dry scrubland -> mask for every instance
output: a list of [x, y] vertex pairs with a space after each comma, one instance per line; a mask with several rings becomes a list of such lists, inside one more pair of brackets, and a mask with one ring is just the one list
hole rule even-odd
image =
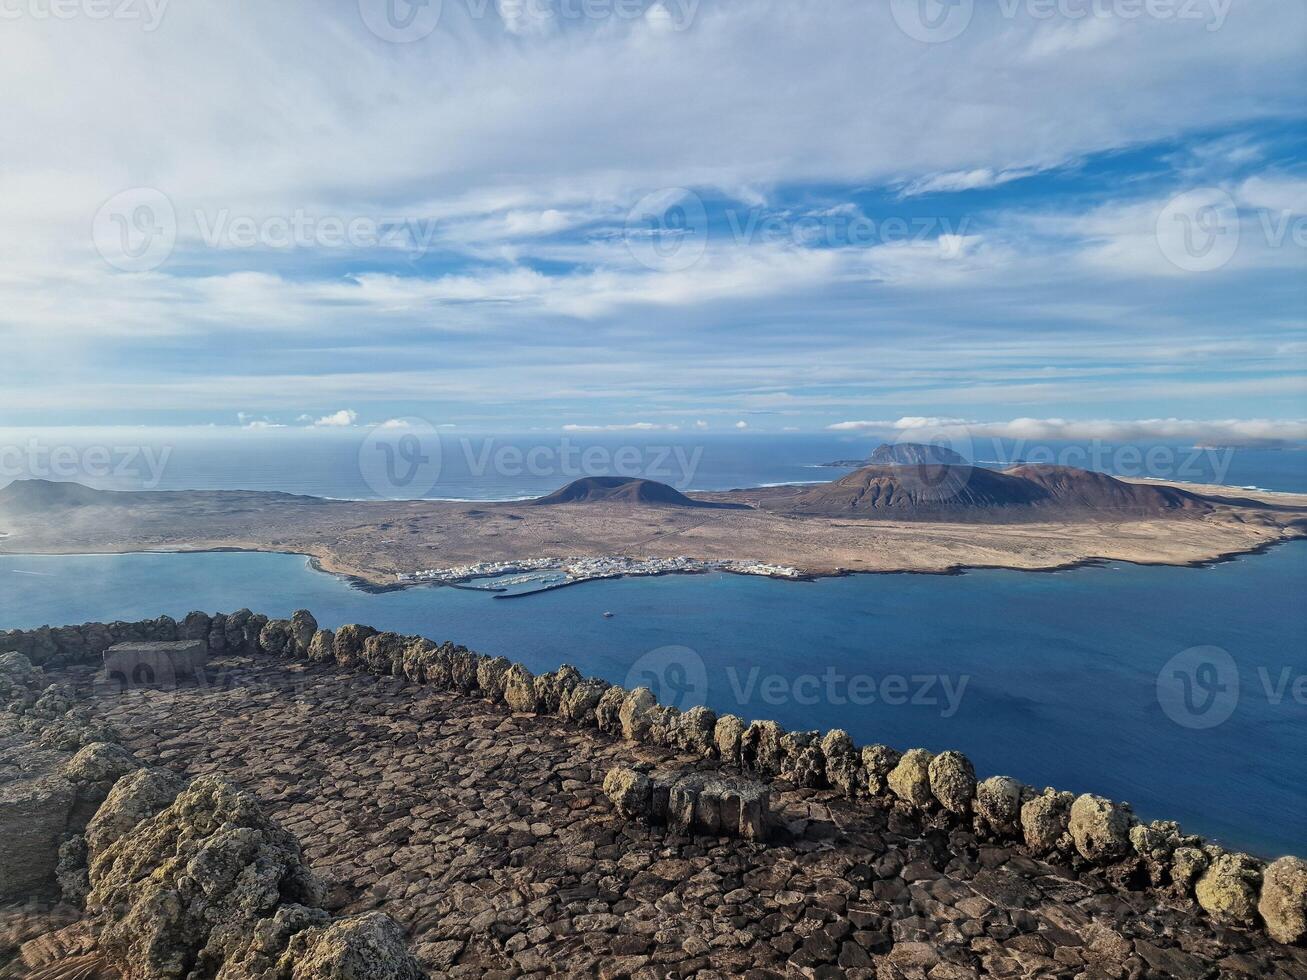
[[1202, 509], [1142, 512], [1115, 509], [1033, 510], [1014, 520], [979, 509], [900, 517], [894, 510], [867, 517], [855, 507], [832, 507], [829, 515], [796, 512], [791, 489], [692, 495], [701, 502], [747, 504], [744, 508], [712, 509], [623, 500], [594, 500], [537, 507], [528, 502], [475, 503], [442, 501], [350, 502], [269, 493], [200, 491], [171, 493], [94, 494], [76, 506], [8, 499], [0, 490], [0, 527], [9, 553], [63, 553], [233, 549], [303, 553], [316, 559], [322, 568], [379, 585], [393, 584], [396, 574], [486, 561], [577, 556], [689, 557], [702, 560], [745, 559], [795, 567], [814, 575], [854, 572], [947, 572], [976, 566], [1044, 570], [1100, 559], [1174, 565], [1204, 562], [1258, 549], [1307, 534], [1307, 495], [1281, 495], [1190, 487], [1205, 496]]

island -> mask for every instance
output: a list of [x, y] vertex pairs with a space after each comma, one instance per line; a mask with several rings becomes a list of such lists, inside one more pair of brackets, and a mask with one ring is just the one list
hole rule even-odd
[[1185, 566], [1215, 561], [1307, 536], [1307, 496], [1122, 479], [1069, 467], [1022, 465], [1000, 471], [956, 464], [868, 465], [826, 484], [683, 493], [653, 481], [612, 477], [585, 478], [535, 500], [505, 502], [341, 500], [263, 491], [107, 491], [70, 483], [20, 479], [0, 490], [0, 529], [4, 553], [51, 554], [168, 551], [247, 550], [306, 554], [322, 569], [372, 587], [458, 583], [507, 575], [551, 573], [571, 581], [627, 575], [721, 571], [793, 579], [861, 572], [953, 573], [969, 568], [993, 567], [1045, 571], [1108, 560]]

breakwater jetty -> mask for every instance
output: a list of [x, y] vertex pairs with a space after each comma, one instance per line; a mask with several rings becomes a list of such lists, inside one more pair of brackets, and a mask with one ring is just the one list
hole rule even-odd
[[[564, 666], [545, 675], [447, 643], [355, 626], [323, 631], [307, 611], [276, 621], [245, 611], [0, 634], [0, 675], [9, 681], [0, 773], [7, 803], [92, 745], [115, 744], [139, 766], [199, 789], [186, 798], [245, 813], [251, 826], [272, 837], [251, 808], [299, 842], [303, 865], [321, 884], [292, 903], [313, 911], [276, 943], [278, 955], [325, 955], [324, 932], [379, 949], [434, 976], [586, 975], [646, 977], [1303, 976], [1307, 869], [1297, 857], [1268, 863], [1219, 848], [1164, 822], [1141, 824], [1122, 803], [977, 775], [961, 753], [855, 744], [842, 732], [786, 732], [773, 722], [661, 706], [647, 689], [623, 690]], [[61, 927], [30, 935], [14, 948], [37, 960], [43, 936], [81, 928], [82, 955], [112, 958], [132, 946], [131, 917], [112, 919], [85, 895], [76, 839], [92, 837], [72, 816], [57, 834], [47, 889], [30, 892]], [[713, 832], [692, 807], [683, 821], [649, 820], [631, 786], [660, 785], [669, 771], [680, 774], [673, 785], [755, 782], [769, 789], [768, 827], [739, 837]], [[115, 643], [204, 640], [210, 656], [205, 680], [163, 690], [106, 683], [99, 670], [104, 651]], [[132, 909], [130, 881], [89, 891]], [[298, 875], [283, 841], [278, 874]], [[171, 802], [158, 815], [161, 829], [178, 825]], [[69, 812], [94, 808], [74, 791]]]

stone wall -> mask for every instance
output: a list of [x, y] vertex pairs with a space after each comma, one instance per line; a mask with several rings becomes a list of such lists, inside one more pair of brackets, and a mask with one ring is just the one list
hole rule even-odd
[[[377, 912], [335, 919], [322, 908], [324, 889], [302, 860], [299, 840], [268, 817], [255, 797], [214, 776], [185, 783], [167, 770], [146, 768], [118, 742], [113, 729], [91, 720], [71, 689], [54, 683], [19, 650], [40, 651], [46, 664], [79, 662], [105, 641], [106, 627], [3, 635], [10, 648], [0, 653], [0, 855], [0, 904], [23, 903], [35, 913], [22, 925], [16, 961], [11, 948], [0, 948], [0, 976], [21, 976], [57, 968], [59, 976], [118, 976], [126, 980], [169, 980], [248, 977], [263, 980], [420, 980], [426, 975], [406, 947], [403, 929]], [[171, 632], [156, 621], [107, 632]], [[72, 916], [34, 911], [57, 899]]]
[[886, 745], [856, 746], [844, 730], [788, 732], [773, 721], [751, 721], [698, 706], [687, 711], [659, 705], [649, 689], [626, 690], [564, 666], [538, 677], [523, 665], [476, 654], [465, 647], [353, 625], [321, 631], [310, 613], [300, 610], [289, 620], [271, 620], [243, 609], [231, 615], [192, 613], [179, 623], [167, 617], [136, 623], [112, 623], [0, 633], [0, 651], [19, 651], [38, 665], [93, 662], [112, 642], [206, 638], [212, 651], [305, 660], [397, 677], [496, 702], [516, 712], [553, 714], [579, 726], [597, 728], [635, 742], [662, 746], [737, 768], [760, 778], [831, 791], [868, 806], [902, 809], [947, 826], [969, 825], [984, 839], [1023, 846], [1032, 856], [1097, 867], [1124, 887], [1152, 890], [1171, 900], [1191, 900], [1221, 925], [1264, 930], [1279, 943], [1302, 943], [1307, 936], [1307, 862], [1292, 856], [1268, 863], [1183, 833], [1173, 821], [1140, 822], [1127, 805], [1096, 796], [1030, 787], [1007, 775], [978, 780], [969, 759], [957, 752], [899, 751]]

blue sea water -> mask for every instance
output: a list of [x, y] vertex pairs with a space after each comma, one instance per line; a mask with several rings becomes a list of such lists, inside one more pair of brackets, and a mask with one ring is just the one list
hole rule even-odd
[[[849, 469], [821, 466], [831, 461], [864, 459], [882, 439], [868, 435], [686, 432], [484, 434], [430, 429], [422, 434], [417, 454], [423, 461], [413, 481], [395, 485], [379, 479], [389, 458], [403, 469], [403, 431], [369, 429], [307, 430], [301, 429], [119, 430], [79, 433], [0, 430], [0, 486], [12, 478], [33, 477], [77, 481], [109, 489], [224, 489], [269, 490], [351, 499], [394, 496], [492, 500], [542, 495], [582, 476], [639, 476], [664, 482], [683, 490], [711, 490], [836, 479]], [[1018, 461], [1058, 463], [1132, 477], [1262, 488], [1275, 491], [1307, 491], [1307, 449], [1202, 449], [1189, 446], [1051, 442], [1035, 443], [979, 437], [954, 444], [960, 454], [978, 464], [997, 468]]]
[[302, 556], [241, 553], [101, 556], [0, 556], [0, 626], [19, 627], [250, 607], [276, 617], [309, 607], [326, 627], [354, 621], [463, 643], [546, 671], [564, 662], [617, 683], [654, 685], [665, 703], [705, 703], [750, 718], [774, 718], [790, 729], [846, 728], [858, 742], [963, 750], [983, 774], [1007, 773], [1031, 782], [1132, 801], [1141, 817], [1179, 819], [1185, 828], [1261, 854], [1307, 853], [1307, 714], [1307, 546], [1295, 543], [1207, 568], [1142, 567], [1116, 564], [1045, 574], [983, 570], [959, 576], [864, 575], [801, 584], [725, 575], [599, 581], [517, 600], [446, 588], [420, 588], [372, 595], [310, 568]]

